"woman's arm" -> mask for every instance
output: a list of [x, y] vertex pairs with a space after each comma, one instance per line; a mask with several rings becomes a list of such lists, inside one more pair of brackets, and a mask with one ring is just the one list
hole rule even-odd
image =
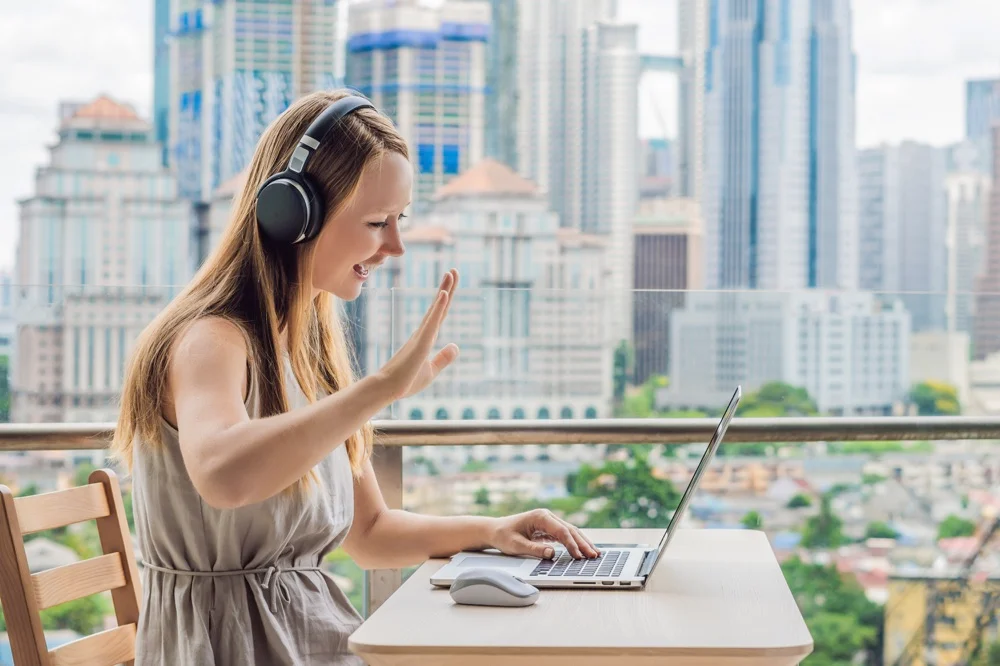
[[206, 318], [191, 325], [179, 340], [172, 355], [169, 377], [170, 412], [178, 429], [182, 456], [195, 488], [209, 504], [219, 508], [232, 508], [265, 500], [291, 485], [361, 427], [392, 399], [391, 394], [376, 377], [368, 377], [300, 409], [261, 419], [250, 419], [244, 404], [247, 356], [243, 336], [235, 324], [220, 318]]
[[244, 406], [247, 354], [243, 335], [236, 325], [219, 317], [197, 320], [184, 333], [174, 348], [168, 373], [170, 403], [163, 408], [177, 426], [184, 463], [196, 489], [208, 503], [221, 508], [232, 508], [262, 501], [290, 486], [392, 401], [422, 389], [457, 357], [457, 347], [449, 345], [431, 357], [432, 347], [449, 308], [458, 279], [457, 271], [450, 271], [443, 277], [438, 295], [415, 332], [378, 372], [297, 410], [261, 419], [250, 419]]
[[596, 557], [598, 552], [595, 546], [575, 528], [547, 511], [538, 510], [503, 518], [476, 516], [462, 516], [444, 517], [423, 515], [387, 508], [372, 467], [369, 461], [364, 469], [364, 473], [355, 483], [355, 500], [354, 523], [343, 545], [345, 550], [359, 566], [365, 569], [398, 568], [418, 565], [432, 557], [447, 557], [463, 550], [479, 550], [493, 546], [508, 554], [551, 558], [553, 548], [532, 539], [537, 535], [546, 536], [563, 544], [574, 557]]

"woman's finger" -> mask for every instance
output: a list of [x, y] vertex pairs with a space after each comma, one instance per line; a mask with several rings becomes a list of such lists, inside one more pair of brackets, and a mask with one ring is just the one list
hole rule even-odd
[[571, 529], [550, 512], [546, 511], [543, 524], [543, 530], [549, 534], [565, 546], [567, 550], [574, 558], [579, 559], [586, 557], [580, 545], [577, 541]]

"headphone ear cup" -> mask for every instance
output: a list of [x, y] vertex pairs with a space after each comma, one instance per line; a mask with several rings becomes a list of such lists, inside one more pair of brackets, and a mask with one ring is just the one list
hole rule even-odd
[[296, 242], [306, 231], [311, 211], [311, 197], [295, 173], [282, 172], [269, 177], [258, 190], [256, 205], [256, 217], [260, 231], [268, 238], [275, 242], [289, 244]]
[[309, 212], [304, 231], [304, 236], [301, 241], [304, 242], [314, 239], [319, 233], [322, 227], [326, 213], [325, 200], [321, 193], [317, 184], [306, 174], [299, 175], [299, 182], [303, 187], [309, 202], [308, 210]]

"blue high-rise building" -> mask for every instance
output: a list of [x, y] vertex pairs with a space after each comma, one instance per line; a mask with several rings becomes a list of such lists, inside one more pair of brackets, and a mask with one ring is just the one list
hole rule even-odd
[[1000, 79], [984, 79], [966, 81], [966, 138], [978, 141], [989, 140], [992, 124], [1000, 122]]
[[206, 202], [215, 188], [247, 167], [262, 130], [297, 98], [315, 90], [338, 86], [339, 41], [337, 32], [338, 0], [256, 0], [252, 3], [233, 0], [170, 0], [169, 23], [169, 159], [178, 172], [182, 196], [193, 201]]
[[857, 282], [857, 198], [854, 120], [855, 60], [852, 48], [850, 0], [710, 0], [705, 68], [705, 144], [702, 200], [705, 215], [706, 279], [707, 287], [782, 289], [817, 287], [854, 287]]
[[153, 123], [156, 140], [161, 144], [163, 151], [163, 166], [167, 165], [169, 161], [169, 121], [170, 99], [170, 55], [168, 39], [171, 15], [170, 10], [171, 0], [155, 0], [154, 9], [154, 37], [153, 41], [154, 57]]
[[389, 2], [373, 0], [350, 5], [347, 50], [346, 84], [369, 97], [392, 118], [408, 143], [413, 161], [418, 168], [413, 201], [417, 210], [432, 199], [434, 192], [455, 176], [479, 162], [485, 155], [486, 116], [486, 47], [491, 31], [491, 7], [487, 1], [448, 1], [437, 7], [429, 7], [412, 0]]

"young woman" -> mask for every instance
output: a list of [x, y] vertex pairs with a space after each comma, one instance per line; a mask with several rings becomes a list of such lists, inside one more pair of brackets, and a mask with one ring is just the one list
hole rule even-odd
[[559, 541], [574, 557], [596, 557], [597, 549], [575, 528], [545, 510], [498, 518], [424, 516], [386, 508], [371, 466], [372, 434], [368, 421], [386, 405], [425, 389], [459, 354], [453, 343], [434, 353], [432, 348], [452, 300], [459, 276], [449, 270], [420, 327], [384, 367], [356, 382], [334, 299], [357, 299], [366, 276], [388, 258], [403, 255], [398, 223], [410, 201], [412, 173], [405, 143], [388, 120], [360, 98], [338, 92], [312, 94], [297, 101], [264, 131], [249, 166], [246, 186], [236, 199], [230, 225], [217, 250], [179, 296], [150, 324], [138, 341], [126, 373], [114, 450], [132, 473], [137, 542], [144, 561], [143, 599], [137, 641], [137, 664], [303, 665], [361, 663], [347, 648], [347, 638], [362, 621], [344, 595], [321, 569], [324, 556], [340, 546], [363, 568], [399, 568], [466, 549], [494, 547], [511, 554], [552, 557], [547, 541]]

